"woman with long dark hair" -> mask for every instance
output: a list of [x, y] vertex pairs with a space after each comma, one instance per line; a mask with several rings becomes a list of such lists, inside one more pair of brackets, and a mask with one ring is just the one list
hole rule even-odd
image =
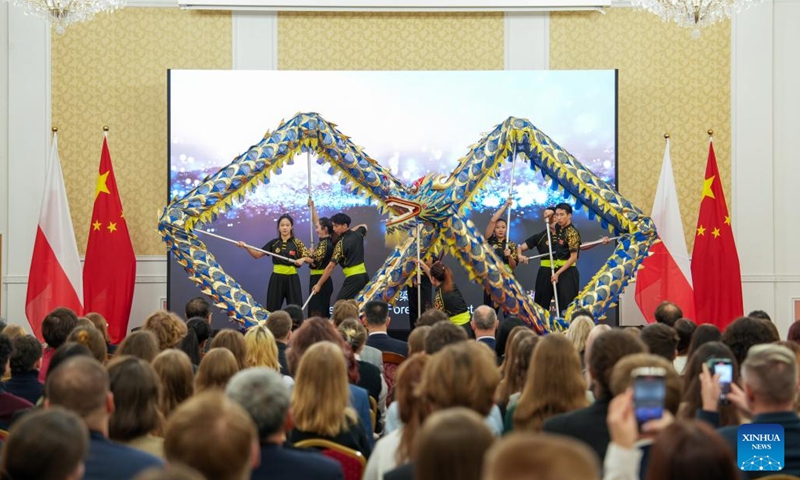
[[[311, 210], [311, 215], [319, 241], [315, 249], [304, 260], [310, 264], [311, 273], [310, 277], [309, 290], [318, 283], [331, 259], [334, 250], [333, 231], [333, 225], [330, 219], [326, 217], [319, 218], [313, 201], [310, 197], [307, 204]], [[310, 299], [307, 309], [307, 318], [318, 316], [325, 318], [330, 317], [330, 301], [333, 291], [333, 283], [330, 276], [322, 285], [318, 293]]]
[[[282, 214], [278, 220], [278, 237], [271, 240], [264, 245], [261, 249], [291, 259], [287, 261], [273, 256], [273, 272], [270, 278], [267, 292], [266, 307], [268, 311], [280, 310], [284, 303], [301, 305], [303, 302], [299, 276], [296, 269], [305, 262], [304, 257], [308, 257], [309, 253], [303, 242], [296, 238], [293, 231], [293, 218], [287, 214]], [[265, 253], [246, 247], [244, 242], [238, 242], [239, 248], [245, 248], [252, 257], [258, 259], [266, 255]]]
[[434, 308], [444, 311], [448, 316], [451, 322], [465, 329], [470, 338], [474, 338], [474, 333], [470, 327], [469, 323], [471, 318], [467, 305], [458, 287], [454, 284], [452, 271], [441, 262], [435, 262], [430, 268], [423, 262], [418, 263], [430, 279], [435, 288], [434, 299]]
[[[486, 241], [493, 250], [496, 256], [503, 261], [510, 272], [517, 266], [517, 245], [513, 242], [507, 241], [508, 227], [506, 219], [502, 218], [503, 213], [511, 206], [512, 202], [510, 197], [491, 218], [489, 223], [486, 228], [484, 235]], [[488, 291], [484, 290], [483, 304], [492, 307], [497, 311], [499, 308], [492, 299]]]

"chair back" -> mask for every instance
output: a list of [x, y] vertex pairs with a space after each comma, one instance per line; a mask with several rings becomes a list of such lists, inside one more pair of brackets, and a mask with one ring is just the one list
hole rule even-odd
[[394, 352], [383, 352], [382, 354], [384, 365], [384, 376], [387, 386], [387, 405], [389, 405], [393, 400], [394, 387], [396, 378], [396, 374], [399, 367], [407, 358]]
[[361, 480], [366, 466], [366, 459], [362, 453], [331, 441], [323, 439], [308, 439], [293, 444], [298, 448], [314, 448], [320, 450], [322, 454], [337, 461], [341, 465], [344, 476], [344, 480]]

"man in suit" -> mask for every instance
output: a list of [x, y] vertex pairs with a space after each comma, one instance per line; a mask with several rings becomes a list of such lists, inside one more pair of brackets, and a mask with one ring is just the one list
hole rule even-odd
[[286, 358], [286, 351], [288, 347], [288, 343], [291, 337], [293, 323], [290, 316], [286, 311], [278, 310], [270, 313], [267, 319], [266, 324], [267, 329], [272, 333], [275, 338], [278, 349], [278, 358], [281, 370], [280, 374], [290, 375]]
[[482, 305], [474, 309], [470, 325], [476, 337], [476, 341], [485, 344], [494, 352], [496, 351], [496, 342], [495, 335], [498, 325], [497, 315], [494, 309], [486, 305]]
[[407, 343], [390, 337], [387, 332], [388, 327], [390, 323], [388, 312], [389, 307], [387, 303], [382, 301], [371, 301], [366, 303], [364, 308], [365, 320], [365, 325], [369, 333], [367, 341], [367, 345], [378, 349], [383, 352], [392, 352], [407, 357], [408, 355], [408, 347]]
[[88, 455], [85, 461], [85, 480], [128, 480], [137, 476], [140, 472], [149, 468], [164, 465], [160, 459], [141, 451], [108, 440], [109, 419], [114, 409], [114, 400], [110, 388], [109, 377], [104, 367], [94, 358], [83, 356], [76, 356], [64, 361], [52, 372], [47, 381], [45, 407], [59, 406], [78, 414], [86, 424], [90, 433], [90, 442]]
[[[794, 409], [795, 396], [798, 388], [797, 365], [794, 353], [786, 347], [773, 344], [761, 344], [750, 347], [741, 369], [743, 389], [732, 383], [727, 399], [752, 417], [752, 424], [777, 424], [783, 426], [785, 436], [782, 440], [784, 448], [784, 461], [781, 473], [788, 475], [800, 475], [800, 419]], [[719, 408], [720, 390], [718, 374], [713, 376], [705, 364], [701, 374], [702, 410], [697, 416], [715, 426], [719, 425]], [[719, 432], [731, 448], [732, 452], [737, 452], [737, 426], [722, 427]], [[775, 472], [761, 471], [745, 471], [741, 473], [748, 479], [763, 477]]]
[[276, 480], [310, 479], [321, 480], [343, 480], [343, 473], [340, 464], [314, 451], [297, 449], [286, 445], [286, 431], [291, 428], [290, 407], [290, 393], [282, 378], [275, 372], [266, 368], [251, 368], [237, 373], [229, 382], [226, 389], [226, 395], [245, 409], [257, 427], [260, 444], [260, 465], [252, 473], [251, 480], [267, 479]]
[[614, 367], [619, 360], [628, 355], [646, 352], [646, 346], [637, 338], [620, 330], [613, 330], [602, 333], [595, 338], [589, 352], [588, 367], [590, 375], [593, 381], [593, 391], [596, 399], [593, 404], [585, 408], [554, 416], [546, 420], [543, 425], [543, 431], [568, 436], [582, 441], [588, 445], [597, 453], [599, 458], [604, 458], [610, 439], [606, 418], [612, 395], [610, 384]]

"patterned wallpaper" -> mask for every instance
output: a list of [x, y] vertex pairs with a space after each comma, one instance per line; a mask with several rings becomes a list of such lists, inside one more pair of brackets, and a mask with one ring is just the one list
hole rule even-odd
[[134, 248], [138, 255], [160, 255], [166, 251], [155, 229], [159, 212], [165, 205], [167, 186], [167, 69], [230, 69], [232, 65], [231, 14], [188, 11], [162, 8], [128, 8], [109, 15], [99, 15], [90, 22], [70, 26], [64, 35], [52, 34], [52, 123], [59, 128], [59, 149], [79, 250], [85, 251], [102, 142], [102, 125], [109, 125], [109, 147]]
[[447, 13], [398, 14], [380, 13], [280, 13], [278, 19], [278, 63], [281, 70], [489, 70], [502, 69], [504, 65], [504, 19], [502, 13], [459, 14]]
[[595, 13], [552, 13], [550, 23], [551, 69], [619, 69], [619, 99], [618, 114], [620, 191], [635, 204], [649, 213], [653, 202], [664, 152], [663, 133], [671, 134], [671, 155], [685, 231], [690, 252], [693, 241], [708, 150], [707, 129], [712, 128], [715, 133], [715, 150], [728, 202], [732, 197], [730, 178], [731, 95], [730, 90], [730, 24], [726, 23], [704, 30], [699, 39], [692, 39], [689, 30], [665, 23], [652, 14], [625, 8], [611, 8], [606, 15]]

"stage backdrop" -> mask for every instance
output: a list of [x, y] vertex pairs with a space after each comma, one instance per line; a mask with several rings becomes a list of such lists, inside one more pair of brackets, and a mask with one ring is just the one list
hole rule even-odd
[[[617, 80], [615, 71], [509, 71], [405, 72], [221, 71], [174, 70], [169, 72], [169, 198], [184, 195], [208, 174], [214, 173], [297, 112], [316, 112], [333, 123], [371, 156], [409, 184], [428, 173], [449, 173], [472, 144], [509, 116], [527, 118], [604, 180], [616, 185], [617, 147]], [[295, 235], [309, 245], [311, 228], [307, 205], [309, 174], [312, 194], [320, 216], [330, 216], [342, 210], [352, 217], [354, 224], [365, 223], [371, 228], [365, 243], [367, 272], [372, 275], [391, 251], [384, 243], [385, 219], [361, 197], [349, 193], [313, 156], [310, 172], [304, 153], [235, 208], [204, 229], [258, 246], [277, 236], [276, 218], [287, 212], [295, 218]], [[551, 188], [549, 182], [520, 161], [515, 171], [511, 231], [511, 240], [518, 243], [542, 229], [541, 207], [563, 201], [562, 193]], [[272, 264], [268, 258], [255, 260], [236, 246], [211, 238], [203, 240], [229, 274], [263, 304]], [[505, 164], [499, 177], [487, 183], [469, 217], [482, 230], [508, 195], [512, 163]], [[170, 309], [182, 313], [185, 302], [201, 293], [187, 278], [184, 270], [170, 257], [168, 300]], [[582, 252], [579, 261], [582, 285], [586, 283], [613, 251], [610, 245]], [[444, 260], [454, 270], [456, 283], [474, 308], [482, 303], [482, 287], [469, 281], [463, 268], [451, 257]], [[599, 238], [606, 233], [582, 211], [572, 215], [585, 243]], [[408, 330], [408, 303], [404, 294], [392, 308], [392, 329]], [[516, 268], [517, 279], [532, 293], [538, 262]], [[215, 328], [229, 325], [224, 313], [214, 312]], [[308, 292], [308, 268], [301, 269], [304, 299]], [[334, 299], [343, 278], [340, 268], [334, 275]]]

